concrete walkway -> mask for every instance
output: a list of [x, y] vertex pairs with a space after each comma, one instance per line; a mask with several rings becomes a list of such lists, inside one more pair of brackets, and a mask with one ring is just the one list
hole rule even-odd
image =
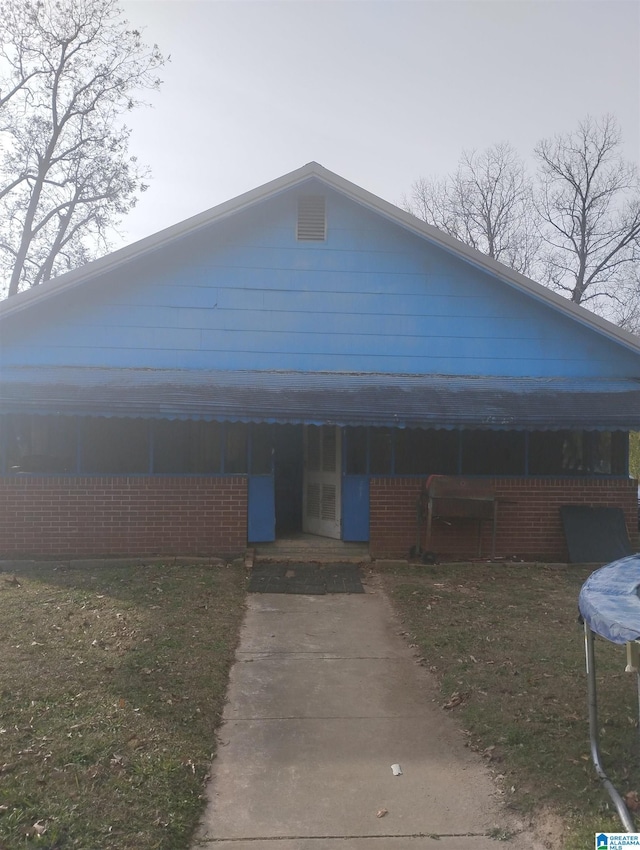
[[[495, 786], [482, 761], [463, 746], [463, 736], [436, 701], [433, 682], [399, 634], [401, 630], [382, 591], [369, 586], [365, 595], [296, 596], [251, 594], [231, 680], [218, 751], [208, 789], [208, 806], [193, 847], [202, 850], [416, 850], [423, 848], [450, 850], [535, 850], [538, 845], [503, 808]], [[500, 829], [516, 834], [508, 844], [497, 843], [490, 835]], [[403, 775], [394, 776], [390, 765], [400, 763]]]

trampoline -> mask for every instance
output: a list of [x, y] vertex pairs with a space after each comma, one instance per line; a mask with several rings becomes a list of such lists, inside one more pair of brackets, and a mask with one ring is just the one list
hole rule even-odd
[[627, 832], [635, 832], [632, 818], [622, 798], [605, 773], [600, 755], [597, 710], [594, 636], [597, 635], [615, 644], [627, 646], [627, 672], [635, 672], [638, 692], [639, 718], [640, 712], [640, 555], [633, 555], [613, 562], [595, 571], [587, 580], [580, 591], [579, 608], [584, 624], [586, 666], [588, 695], [590, 748], [596, 773], [609, 794]]

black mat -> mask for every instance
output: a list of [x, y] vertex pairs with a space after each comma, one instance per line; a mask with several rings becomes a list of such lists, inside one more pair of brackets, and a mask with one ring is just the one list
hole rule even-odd
[[560, 508], [570, 563], [609, 563], [633, 553], [629, 539], [623, 512], [621, 508], [593, 507], [582, 505], [565, 505]]
[[249, 592], [262, 593], [283, 593], [313, 595], [322, 595], [328, 593], [364, 593], [358, 566], [354, 564], [293, 564], [274, 563], [270, 564], [257, 564], [252, 570], [248, 588]]

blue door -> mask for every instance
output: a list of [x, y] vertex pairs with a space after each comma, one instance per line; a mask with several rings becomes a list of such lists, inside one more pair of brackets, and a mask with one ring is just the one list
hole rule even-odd
[[275, 540], [275, 501], [274, 478], [273, 474], [267, 475], [250, 475], [248, 481], [248, 542], [269, 542]]
[[275, 497], [274, 474], [274, 439], [273, 426], [266, 424], [254, 424], [251, 429], [248, 459], [249, 476], [248, 481], [248, 542], [269, 542], [275, 540]]
[[343, 477], [343, 500], [342, 504], [343, 516], [343, 540], [348, 541], [369, 541], [369, 490], [370, 480], [368, 475], [349, 475]]

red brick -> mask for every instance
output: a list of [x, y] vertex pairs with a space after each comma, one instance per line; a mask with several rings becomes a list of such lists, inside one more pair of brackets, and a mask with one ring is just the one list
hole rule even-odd
[[[523, 479], [493, 479], [498, 498], [503, 500], [498, 509], [496, 553], [500, 555], [515, 555], [527, 560], [564, 560], [568, 558], [559, 509], [562, 504], [590, 504], [596, 506], [620, 507], [624, 511], [627, 527], [633, 546], [637, 546], [637, 482], [625, 479]], [[370, 548], [373, 556], [405, 556], [416, 542], [416, 500], [423, 482], [415, 479], [373, 479], [370, 486]], [[454, 521], [450, 527], [435, 521], [431, 548], [440, 554], [453, 557], [474, 557], [477, 553], [477, 524], [472, 521]], [[482, 537], [484, 554], [490, 553], [490, 523], [485, 523]]]
[[240, 552], [246, 547], [247, 511], [247, 479], [237, 476], [227, 478], [126, 476], [86, 478], [18, 477], [0, 477], [0, 555], [7, 557], [23, 555], [91, 556], [121, 554], [129, 555], [168, 554], [207, 554]]

